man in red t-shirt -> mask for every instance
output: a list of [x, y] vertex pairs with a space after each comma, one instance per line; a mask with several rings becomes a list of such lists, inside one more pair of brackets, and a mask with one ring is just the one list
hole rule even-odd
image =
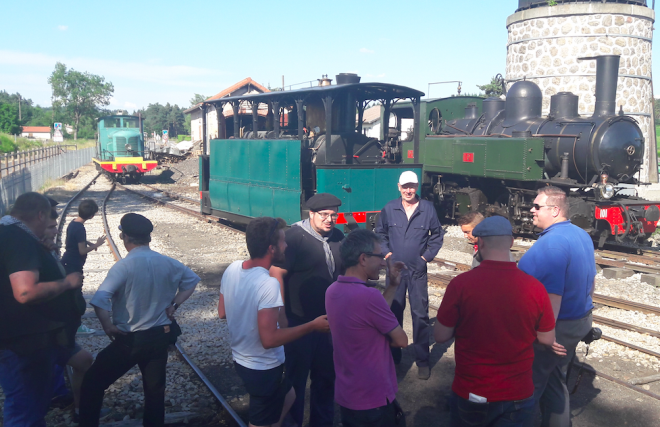
[[533, 396], [532, 365], [534, 356], [533, 343], [537, 340], [559, 354], [565, 354], [563, 347], [555, 343], [554, 315], [546, 290], [538, 280], [518, 269], [514, 262], [510, 262], [509, 251], [513, 241], [511, 224], [505, 217], [495, 216], [484, 220], [472, 230], [472, 235], [478, 239], [478, 244], [483, 260], [479, 266], [454, 278], [449, 284], [438, 313], [434, 331], [435, 342], [445, 342], [455, 336], [456, 371], [452, 388], [454, 396], [451, 414], [451, 426], [498, 426], [501, 421], [506, 421], [508, 426], [520, 426], [533, 415], [534, 401]]

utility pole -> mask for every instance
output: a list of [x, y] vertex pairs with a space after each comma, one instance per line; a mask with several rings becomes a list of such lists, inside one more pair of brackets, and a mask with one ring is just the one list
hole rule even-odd
[[284, 75], [282, 75], [282, 91], [284, 91]]

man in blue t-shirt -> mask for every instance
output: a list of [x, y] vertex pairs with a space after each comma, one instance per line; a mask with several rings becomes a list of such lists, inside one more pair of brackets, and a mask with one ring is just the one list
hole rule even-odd
[[539, 189], [532, 208], [533, 224], [544, 231], [540, 233], [538, 241], [523, 255], [518, 265], [521, 270], [533, 276], [545, 286], [552, 305], [556, 321], [556, 342], [564, 346], [567, 352], [567, 356], [559, 357], [543, 345], [535, 344], [535, 356], [533, 365], [534, 395], [536, 401], [540, 403], [542, 418], [542, 426], [569, 427], [570, 423], [569, 393], [566, 384], [566, 372], [578, 343], [590, 330], [592, 326], [593, 293], [595, 288], [595, 277], [596, 273], [593, 242], [585, 231], [568, 221], [568, 200], [565, 192], [558, 187], [549, 186]]

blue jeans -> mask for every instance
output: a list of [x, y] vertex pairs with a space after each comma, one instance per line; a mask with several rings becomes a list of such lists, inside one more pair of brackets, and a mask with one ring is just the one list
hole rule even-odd
[[52, 348], [37, 351], [27, 356], [20, 356], [10, 350], [0, 350], [0, 384], [5, 395], [4, 412], [4, 427], [46, 427], [44, 417], [48, 411], [54, 388], [54, 369], [56, 357], [56, 350]]
[[453, 427], [521, 427], [533, 417], [535, 401], [533, 395], [526, 399], [515, 401], [506, 401], [482, 403], [472, 402], [453, 393], [453, 397], [451, 407], [451, 421], [450, 425]]

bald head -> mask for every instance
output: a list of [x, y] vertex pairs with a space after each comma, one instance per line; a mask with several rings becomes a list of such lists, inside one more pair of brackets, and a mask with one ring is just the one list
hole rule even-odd
[[504, 261], [510, 261], [510, 249], [513, 244], [513, 237], [505, 235], [503, 236], [496, 236], [478, 237], [478, 245], [479, 251], [483, 260]]

